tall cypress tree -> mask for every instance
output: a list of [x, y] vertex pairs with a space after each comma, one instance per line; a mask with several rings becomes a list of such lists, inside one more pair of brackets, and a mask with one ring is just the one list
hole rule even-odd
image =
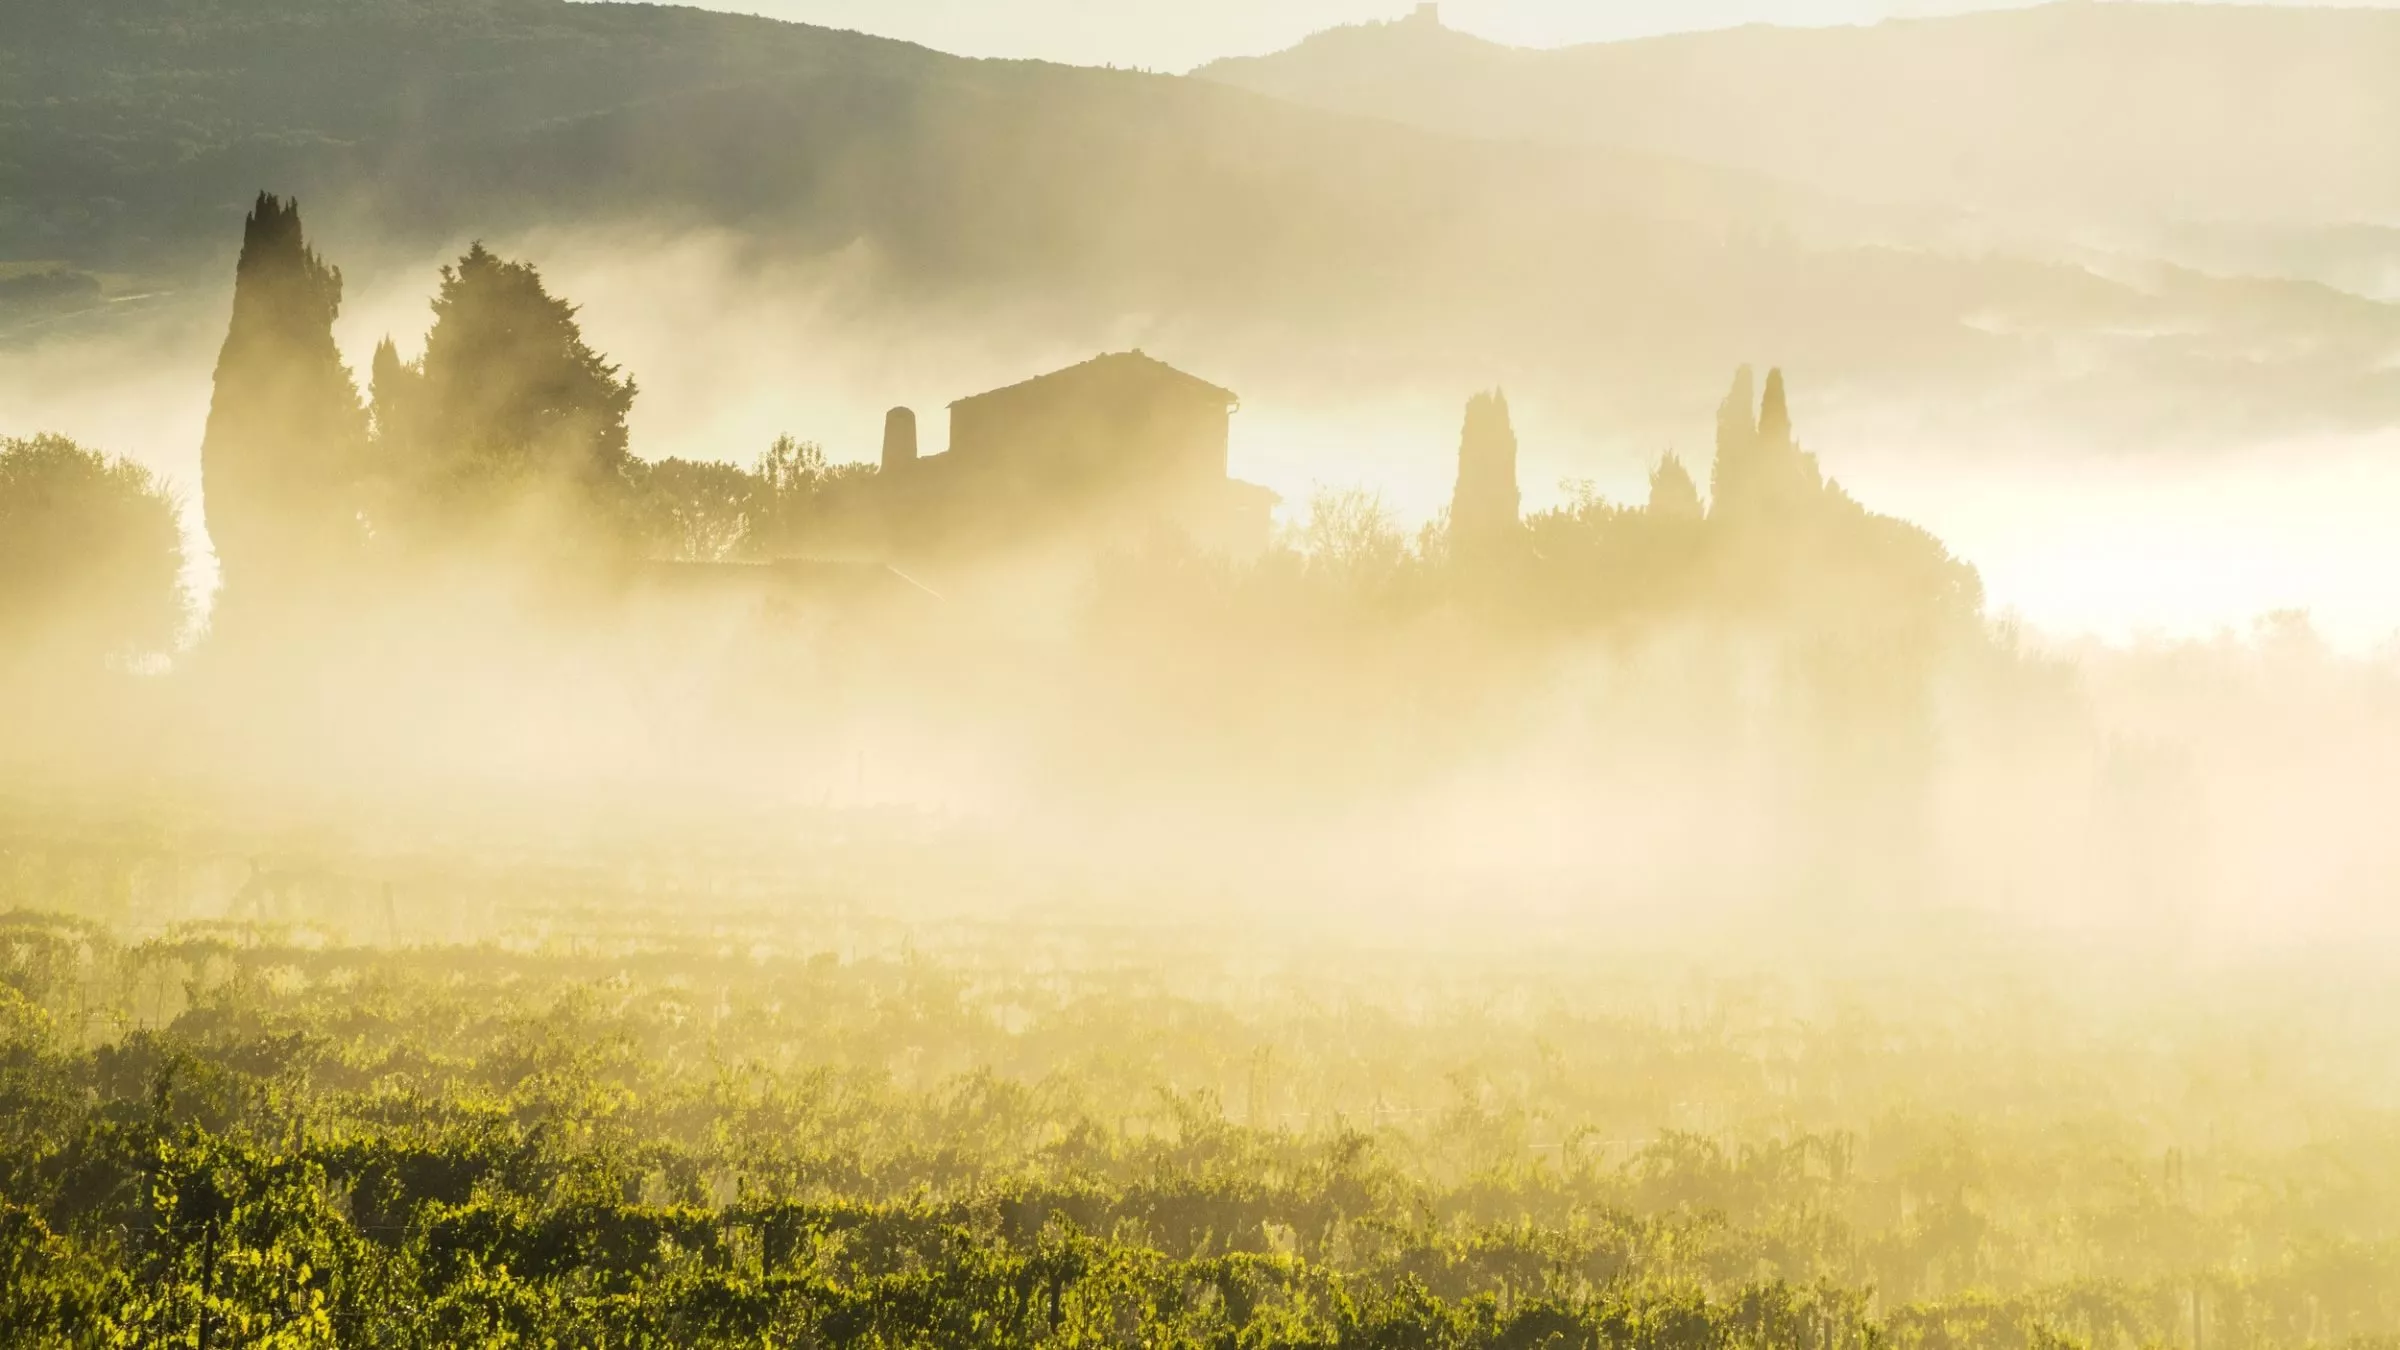
[[1783, 373], [1779, 367], [1771, 369], [1767, 377], [1759, 411], [1757, 430], [1757, 442], [1764, 452], [1771, 454], [1794, 449], [1793, 430]]
[[1477, 560], [1505, 551], [1520, 529], [1521, 499], [1517, 475], [1518, 445], [1504, 393], [1496, 391], [1474, 395], [1466, 410], [1450, 523], [1454, 551], [1463, 559]]
[[356, 551], [362, 537], [355, 492], [366, 440], [366, 414], [331, 334], [343, 290], [340, 272], [317, 257], [305, 241], [297, 204], [262, 192], [246, 221], [229, 330], [218, 360], [202, 452], [203, 515], [219, 561], [225, 604], [238, 610], [279, 604], [316, 585]]
[[1780, 368], [1770, 370], [1753, 414], [1753, 378], [1749, 366], [1738, 370], [1732, 388], [1719, 410], [1717, 459], [1712, 473], [1711, 514], [1740, 523], [1790, 519], [1808, 512], [1824, 486], [1815, 456], [1801, 449], [1795, 437], [1784, 376]]
[[1746, 365], [1737, 370], [1731, 387], [1718, 412], [1715, 457], [1711, 473], [1711, 512], [1720, 515], [1741, 515], [1753, 504], [1755, 497], [1755, 469], [1760, 431], [1754, 411], [1755, 387], [1752, 369]]
[[1808, 511], [1825, 485], [1815, 456], [1801, 449], [1794, 432], [1783, 373], [1779, 367], [1769, 372], [1760, 409], [1758, 444], [1764, 496], [1777, 514], [1788, 517]]
[[387, 336], [378, 345], [373, 355], [370, 368], [370, 409], [376, 440], [393, 447], [408, 444], [417, 439], [416, 422], [421, 407], [423, 374], [415, 365], [402, 361], [393, 340]]

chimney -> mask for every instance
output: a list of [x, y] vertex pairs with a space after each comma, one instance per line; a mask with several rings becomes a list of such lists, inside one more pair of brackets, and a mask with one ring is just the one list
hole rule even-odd
[[887, 414], [882, 448], [881, 467], [883, 473], [895, 473], [914, 465], [918, 459], [918, 438], [916, 418], [911, 408], [901, 407], [890, 410]]

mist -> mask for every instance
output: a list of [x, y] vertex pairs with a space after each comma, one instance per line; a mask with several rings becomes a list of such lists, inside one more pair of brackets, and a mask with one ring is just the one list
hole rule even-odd
[[[575, 296], [597, 343], [641, 381], [631, 425], [642, 456], [746, 463], [782, 434], [821, 444], [835, 461], [873, 460], [887, 408], [917, 406], [938, 450], [948, 401], [1104, 350], [1146, 349], [1208, 371], [1246, 393], [1232, 436], [1234, 474], [1276, 490], [1286, 525], [1319, 489], [1369, 488], [1413, 531], [1445, 510], [1455, 474], [1455, 390], [1491, 385], [1509, 389], [1524, 443], [1520, 474], [1530, 509], [1555, 507], [1584, 485], [1617, 502], [1638, 502], [1659, 453], [1702, 448], [1708, 429], [1700, 416], [1625, 424], [1560, 375], [1498, 360], [1439, 369], [1358, 355], [1329, 369], [1296, 366], [1270, 336], [1139, 313], [1091, 315], [1028, 302], [925, 303], [895, 294], [888, 261], [866, 247], [797, 260], [729, 232], [630, 227], [533, 230], [490, 239], [502, 253], [539, 259], [562, 293]], [[2400, 632], [2400, 600], [2378, 581], [2399, 561], [2382, 525], [2400, 505], [2392, 431], [2285, 432], [2230, 446], [2214, 431], [2171, 431], [2134, 443], [2088, 430], [2036, 430], [1922, 397], [1800, 394], [1812, 444], [1839, 446], [1839, 477], [1866, 499], [1930, 529], [1980, 568], [1994, 609], [2052, 642], [2212, 639], [2282, 610], [2307, 610], [2318, 633], [2345, 653], [2371, 657]], [[223, 295], [198, 288], [149, 298], [131, 315], [62, 335], [20, 334], [0, 375], [7, 434], [60, 431], [149, 465], [181, 491], [198, 595], [213, 593], [216, 571], [197, 512], [198, 447]], [[384, 337], [420, 341], [435, 271], [469, 239], [351, 272], [336, 338], [351, 369], [362, 370]]]
[[1653, 1347], [2380, 1350], [2400, 1335], [2400, 851], [2386, 818], [2400, 780], [2400, 352], [2391, 84], [2400, 16], [2298, 5], [1779, 10], [1466, 4], [1431, 10], [788, 6], [776, 16], [540, 0], [37, 3], [0, 47], [0, 1339], [30, 1346]]

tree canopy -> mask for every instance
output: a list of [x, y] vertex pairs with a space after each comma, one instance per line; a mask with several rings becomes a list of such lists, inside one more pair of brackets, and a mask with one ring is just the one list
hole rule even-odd
[[122, 459], [111, 459], [60, 436], [0, 440], [0, 648], [17, 663], [77, 672], [169, 651], [180, 637], [188, 612], [182, 577], [186, 558], [174, 499], [146, 468]]
[[444, 267], [422, 358], [403, 364], [388, 343], [375, 358], [373, 401], [380, 463], [397, 487], [401, 514], [418, 533], [532, 509], [589, 537], [625, 525], [631, 497], [628, 416], [638, 390], [583, 339], [573, 304], [550, 294], [533, 264], [500, 258], [478, 242], [455, 264]]

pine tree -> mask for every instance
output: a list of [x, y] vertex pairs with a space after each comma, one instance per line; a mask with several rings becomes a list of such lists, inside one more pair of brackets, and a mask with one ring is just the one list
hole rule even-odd
[[1520, 530], [1521, 499], [1517, 476], [1518, 445], [1504, 393], [1495, 391], [1475, 395], [1468, 404], [1462, 434], [1458, 473], [1451, 510], [1450, 525], [1454, 555], [1473, 562], [1504, 551]]
[[318, 584], [354, 555], [363, 537], [356, 494], [366, 440], [366, 415], [331, 333], [343, 290], [340, 272], [322, 261], [306, 244], [297, 205], [262, 192], [246, 221], [229, 331], [218, 360], [202, 451], [203, 514], [219, 562], [225, 607], [275, 606]]
[[533, 265], [501, 259], [478, 242], [456, 265], [445, 267], [433, 309], [436, 319], [419, 362], [403, 363], [394, 350], [379, 350], [375, 374], [376, 420], [386, 467], [398, 477], [419, 530], [489, 515], [536, 497], [565, 504], [577, 515], [571, 526], [605, 533], [618, 527], [631, 499], [628, 413], [638, 390], [582, 339], [574, 305], [549, 293]]

